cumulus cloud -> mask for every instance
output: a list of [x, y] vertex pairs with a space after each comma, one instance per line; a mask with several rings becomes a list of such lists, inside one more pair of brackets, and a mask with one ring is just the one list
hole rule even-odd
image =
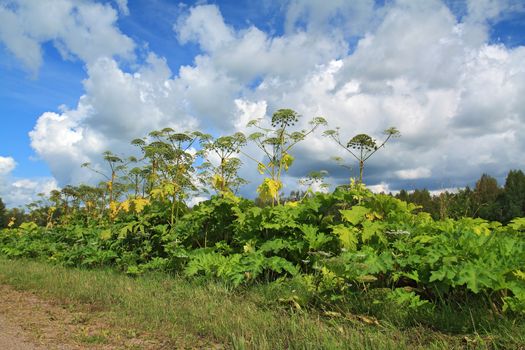
[[16, 168], [16, 161], [11, 157], [6, 157], [0, 156], [0, 197], [7, 207], [12, 207], [23, 206], [37, 199], [39, 193], [49, 194], [50, 191], [58, 188], [56, 180], [52, 178], [24, 179], [14, 177], [11, 173]]
[[[65, 53], [80, 57], [86, 64], [85, 92], [74, 109], [43, 113], [31, 133], [32, 147], [46, 161], [60, 184], [89, 180], [78, 165], [85, 161], [95, 161], [106, 148], [125, 154], [130, 152], [129, 141], [154, 129], [169, 126], [182, 130], [198, 128], [216, 133], [247, 132], [246, 121], [268, 115], [279, 108], [293, 108], [305, 117], [298, 127], [305, 127], [309, 117], [324, 116], [332, 127], [339, 126], [344, 142], [359, 133], [368, 133], [380, 142], [384, 139], [383, 130], [396, 125], [403, 137], [390, 141], [366, 162], [365, 181], [378, 191], [389, 191], [404, 187], [451, 188], [473, 183], [483, 171], [501, 178], [511, 168], [524, 167], [525, 127], [525, 46], [511, 48], [488, 42], [490, 25], [510, 11], [515, 11], [519, 3], [510, 1], [468, 1], [465, 16], [459, 18], [440, 0], [419, 2], [400, 0], [380, 5], [373, 1], [290, 1], [284, 9], [284, 32], [279, 35], [268, 33], [253, 25], [238, 29], [230, 25], [216, 5], [199, 5], [188, 8], [174, 23], [174, 30], [180, 44], [196, 43], [201, 50], [192, 63], [171, 72], [166, 59], [152, 53], [127, 72], [112, 55], [133, 55], [134, 43], [116, 28], [116, 11], [107, 5], [59, 0], [52, 3], [63, 22], [54, 24], [42, 18], [33, 29], [27, 29], [23, 23], [43, 9], [20, 0], [17, 6], [0, 6], [0, 37], [8, 48], [29, 66], [37, 68], [41, 61], [40, 44], [53, 36], [55, 45]], [[358, 169], [355, 159], [319, 132], [295, 149], [296, 162], [285, 182], [290, 187], [311, 170], [328, 169], [335, 182], [346, 182]], [[95, 19], [101, 23], [99, 29], [88, 35], [90, 46], [83, 42], [73, 45], [68, 38], [79, 37], [95, 24]], [[240, 173], [253, 182], [246, 192], [252, 191], [259, 178], [254, 168], [247, 164]], [[329, 158], [344, 156], [352, 171], [337, 167]], [[126, 1], [118, 1], [120, 11], [125, 15]], [[246, 152], [262, 158], [251, 145]], [[110, 39], [99, 44], [99, 37]], [[67, 27], [72, 37], [63, 34]]]
[[7, 189], [2, 188], [2, 191], [5, 192], [4, 196], [5, 202], [8, 207], [12, 207], [23, 206], [39, 199], [39, 195], [42, 194], [46, 196], [53, 190], [59, 189], [56, 180], [52, 178], [42, 178], [40, 179], [22, 179], [14, 180]]
[[423, 178], [429, 178], [432, 174], [430, 169], [422, 167], [417, 167], [419, 168], [411, 169], [407, 169], [399, 170], [395, 172], [397, 176], [401, 179], [406, 179], [411, 180]]
[[16, 166], [16, 164], [15, 160], [11, 157], [6, 157], [0, 156], [0, 176], [3, 175], [9, 174]]
[[348, 49], [348, 44], [341, 35], [328, 36], [323, 33], [300, 30], [280, 36], [271, 36], [254, 26], [236, 31], [226, 24], [219, 9], [216, 5], [204, 5], [191, 8], [187, 14], [179, 18], [174, 28], [181, 43], [193, 42], [199, 44], [207, 57], [197, 56], [193, 69], [198, 70], [211, 65], [212, 69], [227, 75], [241, 83], [243, 88], [255, 79], [260, 77], [271, 76], [276, 79], [293, 79], [304, 74], [317, 65], [325, 62], [333, 57], [345, 54]]
[[467, 0], [468, 21], [483, 22], [498, 19], [498, 17], [504, 16], [510, 12], [523, 11], [525, 7], [522, 1], [518, 0]]
[[390, 188], [389, 184], [384, 182], [382, 182], [380, 183], [375, 185], [371, 185], [367, 187], [373, 192], [376, 193], [391, 193], [392, 191]]
[[116, 3], [120, 12], [124, 15], [126, 16], [129, 15], [128, 0], [115, 0]]
[[211, 52], [224, 45], [234, 40], [233, 30], [225, 24], [218, 7], [214, 5], [201, 5], [203, 6], [192, 7], [187, 15], [182, 16], [178, 19], [177, 24], [174, 25], [174, 29], [177, 33], [180, 42], [184, 44], [191, 41], [198, 42], [204, 51]]
[[85, 93], [80, 99], [76, 108], [59, 113], [47, 112], [40, 116], [34, 128], [30, 133], [31, 143], [37, 154], [48, 163], [53, 174], [61, 184], [93, 181], [98, 177], [79, 167], [83, 162], [101, 163], [101, 155], [104, 151], [109, 150], [124, 157], [130, 154], [133, 150], [129, 142], [133, 139], [144, 137], [152, 130], [170, 127], [178, 130], [195, 128], [195, 120], [183, 108], [183, 92], [185, 87], [170, 78], [171, 73], [164, 60], [152, 54], [136, 73], [125, 73], [113, 59], [102, 58], [87, 67], [89, 78], [84, 81]]
[[[118, 17], [116, 12], [110, 5], [84, 1], [64, 0], [37, 1], [27, 0], [8, 0], [0, 3], [0, 39], [8, 49], [32, 71], [37, 73], [42, 61], [42, 44], [51, 41], [61, 53], [64, 58], [77, 57], [86, 62], [92, 62], [101, 57], [110, 57], [116, 55], [127, 58], [133, 57], [134, 42], [120, 31], [115, 24]], [[118, 1], [119, 6], [124, 13], [127, 8], [125, 1]]]
[[317, 0], [292, 0], [289, 4], [286, 13], [285, 28], [287, 32], [293, 32], [300, 28], [306, 27], [309, 32], [329, 32], [338, 31], [342, 33], [346, 36], [352, 36], [362, 34], [370, 29], [371, 22], [378, 16], [374, 10], [375, 4], [375, 0], [358, 0], [354, 1], [338, 0], [329, 1]]

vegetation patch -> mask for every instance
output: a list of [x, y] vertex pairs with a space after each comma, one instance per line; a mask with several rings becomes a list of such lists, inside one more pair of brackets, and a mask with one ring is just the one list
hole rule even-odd
[[[55, 204], [35, 210], [41, 221], [18, 223], [12, 219], [0, 233], [0, 254], [8, 259], [25, 258], [56, 264], [63, 280], [50, 282], [48, 274], [39, 274], [40, 265], [21, 285], [47, 281], [53, 293], [101, 308], [116, 306], [122, 313], [158, 330], [166, 325], [176, 339], [189, 334], [214, 342], [261, 348], [319, 347], [336, 348], [355, 343], [356, 347], [425, 346], [464, 340], [468, 346], [523, 348], [523, 322], [525, 315], [525, 218], [507, 218], [504, 223], [469, 217], [435, 219], [416, 205], [385, 194], [372, 194], [359, 179], [328, 193], [313, 191], [313, 184], [323, 179], [321, 173], [310, 176], [308, 192], [294, 201], [282, 197], [282, 176], [293, 165], [292, 149], [325, 122], [323, 118], [312, 118], [307, 129], [298, 130], [294, 127], [300, 116], [290, 109], [276, 111], [269, 126], [258, 120], [248, 124], [258, 130], [247, 137], [237, 134], [216, 139], [198, 132], [177, 133], [169, 127], [132, 142], [142, 152], [142, 159], [122, 159], [106, 151], [107, 171], [84, 164], [107, 179], [99, 187], [79, 186], [53, 192], [49, 200]], [[255, 201], [237, 196], [235, 191], [244, 181], [238, 176], [239, 154], [246, 142], [254, 142], [266, 156], [260, 161], [252, 157], [261, 173], [266, 176], [257, 190], [259, 198]], [[361, 133], [344, 145], [336, 129], [326, 134], [358, 159], [362, 177], [365, 162], [399, 132], [390, 127], [382, 144]], [[189, 198], [204, 190], [215, 194], [191, 208], [186, 205]], [[19, 278], [10, 262], [5, 282], [17, 284]], [[86, 334], [85, 341], [104, 341], [99, 334]], [[66, 270], [62, 267], [90, 268], [95, 272]], [[142, 162], [143, 166], [128, 169], [129, 163]]]

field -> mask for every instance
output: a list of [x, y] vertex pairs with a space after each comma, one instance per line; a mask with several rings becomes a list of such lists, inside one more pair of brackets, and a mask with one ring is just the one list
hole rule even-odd
[[[66, 268], [46, 263], [23, 260], [8, 260], [0, 258], [0, 283], [33, 292], [40, 296], [72, 309], [90, 310], [83, 318], [91, 318], [90, 314], [102, 314], [110, 328], [77, 340], [84, 345], [103, 345], [109, 343], [113, 334], [147, 335], [148, 340], [153, 340], [153, 349], [160, 344], [167, 348], [207, 348], [262, 349], [419, 349], [501, 348], [518, 349], [524, 345], [524, 325], [500, 319], [495, 321], [477, 319], [485, 310], [472, 306], [472, 321], [463, 321], [455, 310], [443, 311], [442, 318], [449, 318], [450, 324], [465, 322], [467, 327], [461, 331], [439, 331], [423, 325], [403, 325], [395, 310], [382, 309], [382, 318], [378, 319], [362, 314], [332, 314], [313, 309], [299, 310], [275, 302], [273, 289], [260, 285], [232, 291], [219, 283], [205, 283], [191, 282], [184, 278], [158, 273], [132, 278], [111, 270], [91, 270]], [[477, 325], [477, 331], [471, 329]]]
[[493, 348], [516, 349], [525, 347], [525, 272], [525, 219], [515, 219], [507, 225], [470, 218], [436, 221], [415, 206], [386, 195], [372, 193], [358, 183], [330, 194], [315, 194], [300, 201], [259, 207], [252, 202], [226, 193], [201, 203], [181, 216], [171, 228], [154, 203], [140, 206], [131, 200], [130, 207], [108, 220], [78, 220], [87, 213], [79, 211], [75, 220], [46, 228], [29, 222], [0, 232], [0, 282], [33, 291], [44, 296], [68, 302], [95, 304], [113, 313], [115, 322], [131, 319], [136, 327], [176, 342], [219, 344], [234, 348], [426, 348]]

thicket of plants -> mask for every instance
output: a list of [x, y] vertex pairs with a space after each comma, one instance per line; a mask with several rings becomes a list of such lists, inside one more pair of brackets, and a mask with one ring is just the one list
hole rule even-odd
[[[326, 122], [321, 118], [313, 118], [308, 129], [296, 131], [293, 127], [299, 116], [292, 110], [279, 110], [273, 115], [271, 126], [263, 127], [260, 120], [249, 123], [258, 130], [247, 137], [240, 133], [215, 139], [201, 133], [177, 133], [171, 129], [152, 132], [147, 138], [134, 140], [133, 144], [141, 150], [142, 159], [122, 159], [109, 152], [103, 154], [109, 171], [84, 164], [107, 179], [97, 187], [72, 185], [52, 193], [48, 200], [53, 204], [34, 211], [41, 225], [32, 221], [0, 231], [0, 253], [8, 257], [26, 257], [43, 259], [65, 265], [94, 268], [112, 266], [134, 276], [151, 270], [180, 273], [192, 278], [220, 280], [233, 288], [245, 285], [268, 283], [281, 289], [278, 300], [295, 308], [314, 306], [333, 312], [348, 305], [349, 300], [369, 300], [369, 312], [382, 303], [393, 303], [424, 314], [444, 305], [463, 305], [474, 300], [481, 303], [496, 316], [506, 313], [525, 314], [525, 218], [514, 218], [506, 225], [477, 218], [435, 220], [417, 206], [384, 194], [373, 194], [358, 180], [331, 193], [308, 192], [297, 201], [283, 201], [281, 178], [293, 163], [292, 148]], [[235, 196], [236, 189], [245, 181], [237, 176], [241, 163], [238, 156], [246, 142], [256, 143], [266, 156], [265, 160], [253, 159], [260, 172], [267, 175], [257, 190], [260, 200], [256, 202]], [[364, 162], [398, 132], [392, 127], [381, 145], [361, 133], [342, 146], [356, 153], [363, 173]], [[216, 193], [209, 199], [189, 209], [185, 203], [191, 195], [200, 191], [204, 187]], [[328, 132], [329, 137], [338, 137], [336, 132]], [[200, 151], [191, 151], [200, 142]], [[310, 184], [320, 179], [312, 175]], [[130, 167], [137, 162], [143, 166]]]

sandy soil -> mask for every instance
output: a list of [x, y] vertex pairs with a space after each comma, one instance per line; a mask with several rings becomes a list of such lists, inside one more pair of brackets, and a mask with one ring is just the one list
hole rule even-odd
[[84, 305], [70, 306], [65, 306], [40, 298], [29, 292], [18, 291], [8, 286], [0, 285], [0, 350], [42, 350], [53, 349], [57, 350], [98, 349], [104, 350], [115, 349], [164, 349], [172, 347], [151, 338], [144, 334], [138, 334], [132, 329], [122, 329], [110, 324], [109, 319], [103, 312]]
[[0, 315], [0, 349], [21, 350], [38, 350], [42, 349], [41, 347], [28, 340], [27, 333], [26, 335], [22, 328], [11, 322]]

